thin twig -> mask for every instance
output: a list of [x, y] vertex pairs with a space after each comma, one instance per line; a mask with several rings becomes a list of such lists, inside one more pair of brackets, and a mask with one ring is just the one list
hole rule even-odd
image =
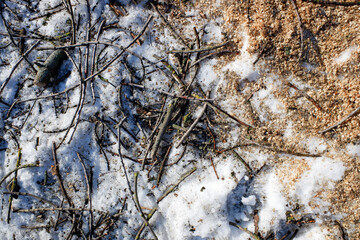
[[324, 130], [318, 132], [318, 133], [323, 134], [337, 127], [345, 122], [351, 118], [355, 116], [359, 113], [360, 109], [360, 107], [357, 108], [352, 112], [348, 115], [342, 119], [337, 123]]
[[[146, 222], [144, 221], [135, 237], [136, 240], [139, 239], [140, 239], [140, 237], [142, 233], [146, 226]], [[155, 213], [158, 209], [157, 208], [153, 208], [150, 212], [146, 217], [146, 218], [148, 222]]]
[[[92, 209], [88, 208], [75, 208], [71, 207], [65, 208], [58, 207], [54, 207], [52, 208], [43, 208], [25, 209], [14, 209], [13, 212], [24, 213], [31, 213], [43, 211], [66, 211], [75, 212], [77, 211], [82, 212], [86, 211], [89, 212], [93, 211]], [[93, 210], [96, 211], [98, 210]]]
[[156, 5], [154, 5], [151, 1], [150, 4], [155, 10], [159, 15], [161, 18], [170, 29], [181, 42], [189, 49], [191, 48], [189, 46], [185, 41], [176, 31], [173, 26], [169, 23], [165, 17], [159, 10]]
[[[0, 15], [7, 32], [11, 42], [19, 51], [21, 54], [21, 49], [16, 43], [13, 37], [13, 34], [10, 28], [5, 20], [4, 16], [3, 15], [1, 11], [0, 14]], [[24, 58], [28, 63], [32, 69], [32, 70], [36, 72], [36, 70], [32, 64], [27, 58], [26, 55]]]
[[341, 2], [331, 1], [315, 0], [301, 0], [304, 2], [310, 2], [314, 4], [318, 4], [328, 6], [355, 6], [360, 5], [360, 3], [359, 1], [355, 2]]
[[77, 151], [77, 155], [80, 161], [83, 168], [85, 178], [86, 182], [88, 199], [89, 203], [89, 210], [90, 214], [89, 221], [89, 239], [92, 239], [93, 229], [93, 218], [92, 203], [92, 199], [91, 194], [92, 196], [92, 190], [90, 186], [91, 186], [90, 179], [87, 171], [86, 168], [84, 161], [81, 157], [79, 153]]
[[177, 148], [181, 145], [183, 141], [184, 141], [193, 130], [197, 124], [198, 123], [205, 112], [206, 110], [207, 105], [206, 102], [203, 106], [203, 108], [201, 109], [199, 114], [197, 118], [196, 119], [188, 129], [183, 136], [175, 146]]
[[149, 223], [147, 218], [143, 212], [141, 206], [139, 202], [138, 195], [137, 185], [138, 183], [138, 177], [139, 173], [137, 172], [135, 172], [135, 183], [134, 198], [137, 209], [141, 215], [141, 216], [144, 221], [145, 225], [149, 228], [155, 239], [158, 239], [155, 233]]
[[57, 176], [60, 187], [61, 190], [64, 196], [68, 202], [69, 205], [72, 206], [73, 206], [73, 204], [64, 186], [60, 172], [59, 168], [59, 164], [57, 158], [56, 149], [56, 144], [54, 141], [53, 144], [52, 150], [54, 165], [55, 175]]
[[[161, 162], [160, 168], [158, 174], [156, 182], [156, 186], [159, 186], [159, 184], [161, 180], [162, 175], [165, 164], [168, 159], [170, 153], [173, 145], [170, 145], [168, 148], [168, 149], [162, 161]], [[154, 162], [153, 167], [155, 164]], [[150, 173], [150, 170], [149, 171]]]
[[252, 173], [253, 171], [252, 169], [246, 161], [234, 150], [232, 150], [232, 151], [237, 158], [237, 160], [238, 158], [245, 167], [249, 173]]
[[193, 173], [198, 169], [196, 167], [192, 169], [186, 173], [182, 176], [180, 178], [175, 184], [169, 186], [163, 194], [164, 195], [162, 195], [157, 199], [157, 203], [161, 202], [164, 198], [176, 189], [178, 185]]
[[26, 58], [26, 57], [40, 42], [40, 40], [38, 41], [28, 49], [16, 63], [13, 67], [9, 75], [5, 81], [3, 83], [0, 88], [0, 96], [1, 94], [10, 80], [12, 76], [16, 69], [22, 61], [22, 60]]
[[323, 110], [319, 104], [311, 97], [305, 92], [301, 90], [297, 87], [291, 83], [287, 81], [286, 80], [285, 84], [299, 92], [301, 96], [305, 97], [307, 99], [312, 103], [313, 103], [316, 108], [321, 111], [323, 111]]
[[[17, 179], [18, 173], [19, 172], [15, 171], [13, 180], [12, 181], [11, 188], [11, 192], [14, 192], [16, 190], [17, 186]], [[9, 199], [9, 203], [7, 219], [7, 223], [9, 224], [10, 222], [10, 218], [12, 207], [13, 195], [10, 195]], [[18, 157], [16, 163], [16, 168], [20, 167], [22, 154], [21, 149], [18, 145]]]
[[174, 50], [167, 52], [170, 53], [196, 53], [201, 52], [214, 50], [218, 48], [220, 48], [228, 44], [229, 42], [230, 41], [226, 41], [226, 42], [212, 46], [205, 47], [200, 49], [183, 50]]
[[211, 102], [215, 100], [213, 99], [199, 98], [186, 96], [180, 95], [179, 95], [172, 93], [153, 88], [146, 87], [142, 85], [131, 83], [123, 83], [122, 85], [132, 86], [135, 87], [146, 90], [155, 91], [156, 91], [162, 94], [166, 94], [167, 95], [175, 98], [179, 98], [187, 100], [200, 101], [207, 101]]
[[223, 51], [213, 52], [206, 55], [198, 59], [192, 63], [189, 67], [190, 70], [192, 68], [201, 62], [215, 55], [220, 54], [228, 53], [232, 53], [232, 51], [225, 50]]
[[[91, 74], [94, 74], [96, 67], [95, 69], [96, 61], [96, 55], [98, 44], [95, 44], [94, 47], [93, 52], [93, 56], [91, 70]], [[105, 19], [100, 23], [98, 32], [96, 36], [96, 41], [100, 40], [99, 39], [102, 28], [105, 22]], [[96, 100], [94, 86], [94, 82], [95, 81], [91, 80], [91, 85], [93, 100], [93, 104], [95, 104]]]
[[290, 0], [295, 10], [299, 24], [300, 30], [300, 38], [301, 52], [299, 58], [299, 60], [302, 56], [304, 49], [304, 29], [301, 17], [298, 11], [297, 5], [296, 4], [294, 0]]
[[119, 122], [118, 127], [118, 152], [120, 159], [124, 174], [125, 174], [125, 176], [129, 190], [130, 194], [134, 193], [133, 192], [131, 189], [131, 186], [127, 172], [124, 161], [121, 151], [121, 138], [120, 140], [121, 134], [121, 126], [123, 123], [127, 118], [128, 117], [125, 117]]
[[261, 240], [261, 238], [257, 235], [250, 231], [246, 228], [244, 228], [237, 224], [233, 222], [229, 222], [230, 225], [235, 227], [247, 233], [256, 240]]
[[[104, 66], [101, 69], [87, 77], [87, 78], [82, 81], [86, 82], [91, 80], [95, 77], [103, 72], [113, 63], [126, 51], [128, 51], [127, 49], [133, 45], [136, 41], [138, 39], [143, 35], [147, 27], [151, 21], [153, 17], [154, 16], [150, 16], [147, 21], [144, 25], [143, 28], [137, 37], [132, 40], [126, 47], [122, 47], [122, 51], [117, 55], [114, 57]], [[17, 101], [13, 103], [9, 110], [7, 114], [7, 118], [8, 117], [13, 107], [18, 104], [21, 103], [40, 99], [49, 98], [56, 96], [61, 95], [80, 86], [80, 84], [77, 84], [61, 92], [44, 96], [23, 100]]]
[[218, 110], [227, 116], [234, 120], [240, 124], [245, 126], [248, 127], [255, 128], [255, 127], [240, 120], [228, 113], [215, 104], [211, 103], [207, 103], [209, 106], [216, 110]]
[[19, 170], [24, 168], [39, 167], [39, 163], [34, 163], [36, 164], [28, 164], [22, 165], [18, 167], [17, 167], [5, 175], [0, 181], [0, 185], [13, 173]]
[[219, 179], [219, 177], [214, 164], [212, 157], [210, 155], [210, 158], [211, 164], [214, 170], [215, 176], [216, 174], [217, 179]]
[[169, 124], [170, 124], [172, 115], [178, 104], [178, 99], [173, 99], [175, 100], [172, 100], [168, 107], [167, 112], [160, 126], [159, 127], [159, 131], [155, 139], [152, 149], [151, 159], [154, 161], [155, 161], [156, 155], [161, 142], [163, 136], [168, 128]]
[[53, 207], [58, 207], [57, 205], [50, 201], [45, 199], [29, 193], [23, 192], [3, 192], [3, 194], [9, 194], [17, 196], [26, 196], [31, 197], [37, 199], [42, 202], [47, 203], [50, 205], [55, 206]]

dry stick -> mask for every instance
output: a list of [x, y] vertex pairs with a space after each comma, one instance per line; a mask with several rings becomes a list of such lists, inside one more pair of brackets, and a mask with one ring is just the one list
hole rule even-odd
[[180, 140], [175, 146], [177, 149], [182, 143], [188, 136], [193, 130], [197, 124], [198, 123], [205, 112], [206, 111], [207, 103], [205, 103], [200, 111], [200, 112], [197, 118], [196, 119], [188, 129]]
[[[91, 70], [91, 74], [94, 74], [95, 68], [96, 62], [95, 64], [96, 59], [96, 55], [98, 44], [96, 44], [94, 45], [93, 54]], [[91, 85], [93, 100], [93, 104], [95, 104], [96, 100], [94, 86], [94, 79], [91, 80]], [[104, 19], [100, 24], [98, 32], [96, 37], [96, 41], [100, 40], [99, 39], [102, 28], [106, 20]]]
[[93, 217], [92, 204], [92, 200], [91, 193], [92, 195], [92, 190], [90, 186], [90, 181], [86, 167], [84, 162], [79, 153], [77, 151], [77, 155], [80, 161], [83, 168], [86, 182], [87, 190], [88, 199], [89, 203], [90, 218], [89, 221], [89, 239], [92, 239], [93, 227]]
[[59, 182], [60, 188], [64, 196], [68, 202], [68, 203], [72, 208], [74, 205], [71, 200], [67, 193], [65, 188], [63, 184], [62, 178], [60, 173], [58, 159], [57, 161], [56, 148], [57, 150], [55, 141], [53, 144], [52, 150], [53, 158], [55, 171], [55, 175], [57, 176]]
[[202, 48], [200, 49], [181, 50], [176, 50], [168, 51], [168, 53], [197, 53], [201, 52], [214, 50], [218, 48], [220, 48], [228, 44], [231, 41], [226, 41], [226, 42], [216, 45]]
[[70, 14], [72, 27], [72, 36], [71, 43], [74, 44], [76, 43], [76, 26], [74, 14], [72, 7], [71, 2], [70, 0], [64, 0], [62, 1], [69, 14]]
[[227, 116], [234, 120], [240, 124], [248, 127], [255, 128], [255, 127], [240, 120], [228, 113], [215, 104], [211, 103], [206, 103], [215, 110], [218, 110]]
[[217, 152], [216, 153], [218, 152], [216, 146], [216, 140], [213, 132], [210, 127], [210, 126], [213, 127], [211, 123], [209, 118], [208, 118], [207, 114], [205, 115], [206, 119], [206, 125], [207, 129], [209, 132], [211, 136], [213, 143], [213, 152]]
[[[11, 194], [9, 197], [8, 213], [7, 216], [7, 222], [9, 225], [10, 221], [10, 218], [13, 200], [13, 196]], [[13, 180], [12, 181], [11, 188], [11, 192], [15, 191], [15, 190], [17, 186], [17, 177], [18, 173], [19, 172], [15, 171]], [[18, 156], [16, 164], [16, 168], [18, 168], [20, 166], [22, 153], [21, 154], [21, 149], [19, 146], [18, 151]]]
[[13, 103], [10, 107], [6, 116], [6, 118], [8, 118], [13, 108], [18, 104], [30, 101], [34, 101], [42, 99], [54, 97], [65, 94], [66, 93], [72, 90], [73, 90], [79, 86], [81, 85], [79, 84], [74, 85], [74, 86], [64, 90], [64, 91], [57, 93], [37, 97], [23, 100], [18, 100]]
[[[161, 164], [158, 174], [156, 183], [156, 187], [157, 185], [158, 187], [161, 180], [162, 175], [165, 164], [168, 159], [170, 153], [173, 145], [171, 144], [168, 148], [168, 149], [161, 163]], [[155, 163], [152, 165], [155, 166]], [[150, 169], [149, 172], [150, 174]]]
[[158, 239], [155, 233], [151, 227], [147, 219], [147, 218], [143, 212], [141, 206], [139, 202], [137, 190], [138, 178], [139, 173], [137, 172], [135, 172], [135, 186], [134, 195], [133, 195], [137, 209], [139, 212], [145, 223], [145, 224], [149, 229], [153, 235], [155, 239]]
[[55, 207], [59, 207], [57, 205], [50, 201], [45, 199], [29, 193], [23, 192], [3, 192], [3, 194], [9, 194], [17, 196], [26, 196], [34, 198], [39, 200], [45, 203], [49, 203], [47, 204], [51, 205]]
[[75, 232], [76, 223], [76, 219], [75, 214], [73, 214], [72, 219], [72, 225], [71, 229], [66, 238], [66, 240], [71, 240], [73, 235], [74, 230]]
[[250, 231], [246, 228], [244, 228], [237, 224], [233, 222], [229, 222], [230, 225], [235, 227], [247, 233], [256, 240], [261, 240], [261, 238], [257, 235]]
[[93, 211], [92, 209], [88, 208], [75, 208], [71, 207], [65, 208], [59, 207], [55, 207], [53, 208], [43, 208], [25, 209], [14, 209], [13, 212], [24, 213], [32, 213], [42, 211], [68, 211], [73, 212], [77, 211], [82, 212], [86, 211], [90, 212]]
[[17, 14], [13, 11], [5, 1], [1, 1], [1, 4], [5, 5], [5, 6], [9, 12], [13, 14], [16, 18], [18, 21], [22, 21], [21, 20]]
[[0, 88], [0, 94], [1, 94], [6, 86], [10, 80], [13, 74], [18, 66], [22, 61], [22, 60], [26, 58], [26, 57], [40, 42], [40, 40], [38, 41], [28, 49], [16, 63], [13, 67], [8, 77], [3, 83]]
[[[48, 229], [52, 228], [56, 226], [56, 222], [55, 224], [42, 225], [38, 226], [31, 226], [21, 225], [21, 228], [26, 229], [30, 229], [32, 230], [45, 228]], [[57, 224], [58, 225], [59, 225], [67, 221], [67, 219], [62, 219], [58, 221]], [[57, 230], [56, 228], [55, 232]]]
[[287, 81], [286, 80], [285, 84], [299, 92], [301, 96], [305, 97], [307, 99], [312, 103], [313, 103], [316, 108], [321, 111], [323, 111], [323, 110], [319, 104], [305, 92], [301, 90], [297, 87], [291, 83]]
[[[146, 226], [146, 223], [145, 220], [138, 231], [137, 236], [136, 234], [135, 239], [140, 239], [140, 237], [142, 233]], [[158, 209], [157, 208], [153, 208], [147, 216], [146, 218], [148, 222], [155, 213]]]
[[29, 117], [30, 116], [33, 109], [36, 103], [36, 101], [34, 101], [26, 117], [24, 121], [20, 127], [20, 129], [24, 129], [23, 128], [27, 121]]
[[182, 43], [189, 49], [192, 49], [189, 46], [181, 36], [177, 33], [173, 27], [167, 20], [164, 16], [159, 10], [156, 5], [154, 5], [151, 1], [150, 4], [155, 10], [159, 15], [161, 18], [170, 29], [175, 35], [178, 39], [179, 38]]
[[66, 51], [65, 51], [68, 57], [71, 61], [77, 70], [80, 77], [80, 82], [81, 80], [80, 87], [80, 93], [79, 102], [76, 109], [75, 113], [65, 134], [61, 141], [57, 147], [61, 147], [60, 146], [65, 140], [67, 136], [70, 131], [72, 125], [73, 126], [74, 124], [74, 129], [68, 143], [70, 143], [78, 125], [79, 121], [80, 115], [83, 105], [85, 99], [86, 87], [84, 80], [82, 76], [81, 70], [79, 66], [78, 67], [71, 55]]
[[[9, 27], [3, 16], [3, 15], [1, 11], [0, 15], [2, 19], [3, 23], [5, 27], [11, 42], [15, 47], [19, 49], [20, 53], [21, 51], [20, 47], [16, 44], [14, 39], [13, 36], [12, 32], [11, 32]], [[37, 72], [37, 71], [29, 60], [25, 57], [24, 56], [25, 61], [27, 61], [30, 66], [31, 67], [33, 71]]]
[[211, 164], [214, 170], [215, 174], [218, 180], [219, 178], [219, 177], [216, 170], [212, 157], [210, 155], [210, 158]]
[[[44, 36], [42, 37], [33, 36], [29, 36], [21, 34], [19, 34], [13, 33], [15, 34], [11, 34], [12, 37], [15, 38], [25, 38], [38, 40], [53, 41], [59, 41], [59, 39]], [[0, 32], [0, 35], [3, 36], [9, 36], [11, 35], [9, 33], [5, 32]]]
[[[60, 222], [60, 217], [61, 211], [58, 211], [58, 213], [56, 221], [54, 225], [54, 231], [57, 231], [57, 228]], [[64, 198], [63, 198], [60, 205], [60, 208], [63, 208]]]
[[345, 122], [352, 117], [356, 116], [359, 112], [360, 111], [360, 107], [357, 108], [352, 112], [348, 115], [342, 119], [337, 123], [322, 131], [320, 131], [317, 133], [323, 134], [337, 127]]
[[107, 168], [109, 172], [110, 170], [110, 163], [107, 157], [106, 153], [103, 148], [97, 135], [95, 131], [95, 139], [100, 148], [100, 149], [104, 156], [107, 164]]
[[[164, 60], [166, 57], [163, 58], [158, 60], [157, 62], [153, 62], [146, 58], [120, 45], [112, 43], [114, 41], [109, 42], [96, 40], [97, 41], [91, 41], [83, 42], [75, 44], [66, 45], [62, 46], [58, 46], [40, 47], [36, 49], [40, 51], [45, 50], [51, 50], [64, 49], [68, 49], [72, 48], [77, 47], [92, 45], [99, 45], [99, 44], [108, 46], [115, 47], [137, 57], [142, 60], [148, 62], [146, 63], [154, 65]], [[1, 31], [0, 34], [1, 36]]]
[[172, 166], [176, 164], [182, 159], [185, 154], [187, 148], [187, 144], [185, 144], [185, 145], [182, 152], [178, 158], [178, 159], [174, 161], [174, 162], [167, 165], [165, 165], [169, 167]]
[[265, 52], [266, 48], [270, 43], [272, 41], [268, 40], [267, 40], [265, 44], [264, 43], [260, 51], [260, 52], [257, 57], [255, 61], [253, 63], [254, 66], [260, 59]]
[[[145, 141], [149, 142], [149, 140], [153, 141], [153, 136], [154, 136], [157, 130], [160, 125], [162, 120], [166, 113], [164, 110], [164, 109], [166, 105], [167, 96], [164, 96], [162, 101], [162, 105], [160, 111], [161, 112], [160, 116], [157, 120], [155, 124], [155, 127], [152, 132], [149, 136], [147, 140]], [[169, 87], [172, 88], [173, 84]]]
[[[98, 75], [104, 71], [122, 55], [130, 47], [143, 35], [147, 27], [151, 21], [153, 17], [154, 16], [149, 16], [140, 33], [125, 47], [121, 47], [122, 50], [119, 54], [114, 57], [104, 66], [101, 69], [87, 77], [84, 81], [85, 82], [92, 80], [94, 77]], [[56, 96], [61, 95], [80, 86], [80, 84], [76, 84], [75, 86], [69, 88], [64, 90], [64, 91], [57, 93], [39, 97], [35, 98], [28, 99], [14, 102], [10, 108], [7, 114], [7, 118], [8, 117], [13, 107], [17, 104], [25, 102], [30, 101], [41, 99], [48, 98]]]
[[121, 151], [121, 138], [120, 140], [121, 133], [121, 126], [123, 123], [127, 118], [128, 117], [124, 117], [119, 123], [118, 130], [118, 152], [120, 159], [124, 174], [125, 174], [125, 176], [129, 190], [130, 194], [132, 195], [133, 193], [131, 189], [131, 185], [129, 179], [126, 169], [123, 157]]
[[197, 98], [193, 97], [186, 96], [182, 95], [178, 95], [173, 93], [168, 92], [153, 88], [146, 87], [142, 85], [131, 83], [123, 83], [122, 85], [132, 86], [135, 87], [146, 90], [155, 91], [175, 98], [179, 98], [187, 100], [200, 101], [214, 101], [214, 99]]
[[152, 152], [151, 157], [152, 161], [155, 161], [156, 155], [161, 142], [163, 136], [168, 128], [169, 124], [171, 121], [172, 114], [176, 108], [178, 101], [178, 99], [173, 99], [175, 100], [172, 100], [167, 110], [167, 112], [160, 126], [159, 127], [159, 131], [155, 139], [155, 141], [152, 148]]
[[[90, 41], [91, 22], [91, 14], [89, 0], [86, 0], [86, 4], [87, 10], [88, 20], [87, 18], [88, 23], [87, 28], [86, 41]], [[89, 65], [89, 46], [86, 46], [86, 50], [85, 55], [86, 55], [85, 64], [85, 69], [84, 74], [85, 72], [85, 79], [88, 75]]]
[[0, 46], [0, 49], [4, 49], [11, 45], [11, 42], [6, 43], [4, 46]]
[[330, 5], [335, 6], [353, 6], [360, 5], [360, 4], [359, 0], [358, 2], [339, 2], [331, 1], [315, 0], [301, 0], [304, 2], [310, 2], [314, 4], [319, 4], [321, 5], [332, 6]]
[[342, 240], [344, 240], [349, 239], [347, 234], [344, 228], [339, 221], [335, 220], [334, 221], [336, 225], [338, 225], [339, 228], [341, 233]]
[[[76, 121], [75, 119], [75, 125], [72, 133], [68, 142], [68, 145], [71, 142], [73, 137], [75, 133], [79, 123], [80, 123], [80, 118], [82, 110], [84, 105], [86, 94], [86, 82], [82, 81], [80, 88], [80, 97], [77, 111], [74, 117], [77, 116]], [[74, 123], [74, 121], [73, 121], [70, 126]], [[65, 136], [64, 139], [65, 141]], [[69, 128], [70, 130], [70, 127]]]
[[234, 150], [232, 150], [232, 151], [237, 158], [237, 160], [238, 158], [245, 167], [249, 173], [252, 173], [253, 171], [252, 169], [246, 161]]
[[56, 13], [60, 12], [65, 9], [65, 7], [61, 7], [61, 4], [60, 4], [56, 7], [51, 9], [47, 12], [39, 14], [40, 15], [34, 16], [29, 18], [29, 21], [32, 21], [42, 18], [46, 17], [45, 18]]
[[286, 151], [279, 149], [273, 148], [270, 146], [263, 144], [258, 143], [254, 141], [249, 141], [251, 142], [236, 145], [227, 149], [224, 149], [220, 151], [217, 152], [219, 153], [223, 153], [227, 151], [235, 149], [241, 147], [245, 147], [254, 146], [259, 147], [272, 151], [282, 154], [287, 154], [296, 156], [307, 157], [322, 157], [322, 155], [320, 154], [312, 154], [297, 152]]
[[136, 41], [138, 39], [143, 35], [147, 27], [151, 21], [153, 17], [154, 16], [149, 16], [140, 33], [125, 47], [119, 47], [121, 48], [121, 52], [119, 53], [104, 66], [99, 70], [93, 74], [84, 79], [85, 82], [90, 80], [104, 71], [121, 56], [122, 56], [123, 53], [127, 51], [127, 49], [131, 47]]
[[186, 173], [182, 176], [181, 177], [175, 184], [169, 186], [165, 192], [164, 192], [162, 196], [161, 196], [157, 199], [157, 203], [161, 202], [165, 197], [175, 190], [176, 187], [189, 176], [197, 170], [196, 166], [195, 168], [191, 169], [190, 171]]
[[103, 120], [96, 114], [94, 115], [96, 119], [100, 122], [106, 127], [109, 129], [113, 136], [114, 136], [117, 140], [118, 136], [107, 122]]
[[13, 173], [19, 170], [24, 168], [39, 167], [39, 163], [34, 163], [36, 164], [27, 164], [19, 166], [12, 170], [3, 177], [0, 181], [0, 187], [2, 183]]
[[301, 53], [299, 57], [299, 59], [300, 59], [303, 53], [304, 49], [304, 36], [303, 25], [301, 17], [298, 11], [298, 9], [294, 0], [291, 0], [291, 2], [295, 10], [299, 24], [300, 28], [300, 33], [301, 49]]
[[190, 70], [192, 68], [201, 62], [207, 59], [208, 58], [214, 56], [212, 55], [227, 53], [232, 53], [232, 51], [225, 50], [223, 51], [213, 52], [206, 55], [193, 62], [189, 67]]

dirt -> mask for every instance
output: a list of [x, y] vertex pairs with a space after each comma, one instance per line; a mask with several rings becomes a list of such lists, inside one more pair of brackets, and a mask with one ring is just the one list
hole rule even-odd
[[[224, 18], [224, 34], [232, 41], [227, 49], [237, 53], [244, 45], [243, 31], [250, 35], [248, 51], [252, 54], [258, 54], [259, 58], [256, 65], [261, 77], [252, 83], [240, 78], [232, 72], [225, 73], [229, 84], [222, 90], [229, 98], [236, 97], [238, 100], [234, 107], [247, 113], [238, 117], [256, 126], [250, 133], [252, 140], [260, 144], [285, 152], [303, 152], [307, 150], [301, 143], [312, 137], [323, 139], [331, 151], [320, 152], [321, 155], [341, 159], [348, 169], [342, 179], [331, 192], [319, 192], [317, 196], [331, 203], [330, 212], [334, 215], [342, 214], [344, 218], [339, 222], [325, 221], [324, 225], [332, 233], [328, 239], [342, 239], [344, 230], [350, 239], [360, 239], [360, 201], [359, 197], [360, 187], [359, 158], [347, 154], [344, 150], [348, 144], [358, 144], [360, 140], [360, 118], [356, 114], [337, 127], [323, 134], [319, 133], [343, 119], [360, 106], [360, 5], [348, 7], [322, 5], [298, 0], [294, 1], [272, 0], [243, 1], [231, 0], [198, 0], [194, 7], [200, 10], [200, 17], [209, 19]], [[285, 106], [286, 117], [281, 117], [268, 111], [269, 122], [260, 122], [258, 115], [251, 105], [251, 97], [258, 91], [266, 87], [264, 83], [265, 79], [276, 75], [282, 83], [272, 94]], [[287, 188], [291, 190], [291, 185], [308, 166], [300, 161], [294, 161], [292, 171], [287, 171], [280, 160], [277, 165], [287, 183]], [[174, 1], [173, 20], [181, 21], [187, 1]], [[348, 48], [353, 48], [350, 58], [338, 64], [335, 60]], [[234, 60], [238, 54], [230, 54], [221, 57], [223, 66]], [[292, 139], [284, 137], [286, 128], [291, 123], [295, 135]], [[239, 91], [240, 85], [245, 83], [244, 91]], [[299, 84], [290, 84], [290, 79], [294, 79]], [[244, 130], [244, 134], [249, 134], [248, 130]]]

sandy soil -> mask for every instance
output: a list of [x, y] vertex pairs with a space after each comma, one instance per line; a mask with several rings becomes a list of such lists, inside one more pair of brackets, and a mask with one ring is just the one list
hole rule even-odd
[[[360, 139], [359, 117], [355, 115], [342, 124], [325, 133], [319, 133], [343, 119], [360, 106], [359, 90], [360, 58], [360, 6], [347, 7], [322, 5], [302, 1], [262, 0], [251, 1], [221, 0], [201, 0], [196, 3], [195, 9], [205, 9], [200, 12], [202, 18], [213, 19], [222, 17], [224, 21], [224, 32], [232, 42], [227, 48], [235, 53], [221, 56], [223, 66], [234, 60], [245, 42], [242, 32], [246, 31], [250, 37], [248, 51], [252, 54], [258, 54], [257, 66], [260, 76], [257, 81], [249, 81], [245, 78], [239, 79], [236, 74], [227, 71], [228, 85], [222, 91], [229, 97], [238, 99], [235, 107], [247, 113], [241, 118], [255, 125], [256, 129], [251, 130], [250, 134], [253, 141], [276, 150], [295, 154], [304, 152], [302, 142], [313, 137], [321, 139], [332, 150], [318, 151], [322, 156], [337, 157], [343, 160], [348, 169], [343, 179], [337, 183], [335, 192], [319, 192], [318, 196], [331, 204], [331, 215], [343, 214], [344, 218], [340, 222], [324, 219], [324, 227], [329, 228], [333, 235], [329, 236], [330, 239], [342, 239], [347, 233], [350, 239], [360, 239], [360, 201], [359, 197], [360, 185], [359, 158], [350, 155], [346, 150], [347, 144], [358, 144]], [[276, 76], [282, 82], [274, 92], [275, 97], [285, 106], [285, 113], [281, 117], [268, 111], [268, 122], [260, 121], [258, 114], [251, 105], [251, 97], [258, 91], [266, 87], [264, 82], [267, 78]], [[295, 183], [298, 176], [309, 167], [304, 163], [291, 160], [277, 159], [278, 170], [283, 176], [285, 189], [290, 189]], [[187, 7], [183, 1], [173, 1], [176, 7], [172, 10], [173, 22], [186, 24], [181, 11]], [[291, 139], [285, 137], [286, 126], [291, 124], [294, 135]], [[348, 58], [341, 54], [346, 50], [350, 53]], [[295, 80], [298, 84], [291, 83], [290, 79]], [[249, 134], [245, 129], [244, 134]], [[314, 202], [313, 207], [318, 207]]]

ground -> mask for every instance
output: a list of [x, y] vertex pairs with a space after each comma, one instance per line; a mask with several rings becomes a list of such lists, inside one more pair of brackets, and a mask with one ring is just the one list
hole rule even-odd
[[[65, 238], [124, 239], [216, 239], [360, 239], [359, 180], [360, 133], [357, 109], [360, 105], [358, 79], [360, 67], [360, 6], [356, 2], [349, 6], [341, 6], [342, 2], [303, 1], [297, 0], [249, 1], [219, 0], [179, 1], [51, 1], [16, 2], [5, 1], [2, 11], [1, 38], [1, 139], [0, 154], [2, 193], [0, 231], [6, 239], [61, 239]], [[68, 58], [46, 87], [36, 85], [36, 62], [41, 63], [58, 47], [67, 49]], [[179, 141], [194, 122], [194, 128], [184, 141]]]

